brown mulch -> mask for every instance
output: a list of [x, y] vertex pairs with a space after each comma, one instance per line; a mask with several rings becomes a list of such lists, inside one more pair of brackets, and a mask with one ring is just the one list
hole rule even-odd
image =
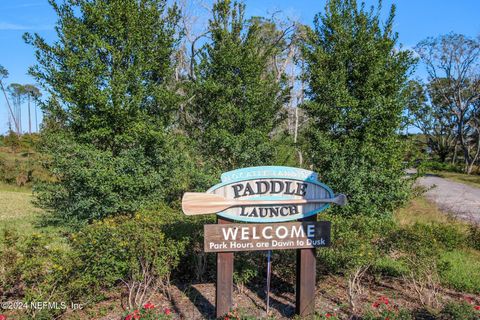
[[[201, 319], [214, 319], [215, 309], [215, 284], [211, 282], [206, 283], [184, 284], [173, 284], [170, 290], [170, 299], [161, 294], [154, 295], [151, 302], [161, 309], [169, 308], [176, 314], [176, 318], [192, 320]], [[387, 296], [391, 303], [412, 310], [423, 310], [413, 292], [409, 291], [401, 280], [388, 278], [376, 279], [372, 278], [364, 279], [364, 291], [358, 298], [357, 304], [365, 310], [371, 308], [372, 303], [382, 296]], [[349, 309], [347, 295], [347, 285], [344, 278], [337, 276], [321, 276], [317, 282], [316, 307], [317, 312], [321, 314], [330, 313], [336, 313], [340, 319], [349, 319]], [[283, 281], [273, 276], [272, 281], [270, 300], [270, 318], [279, 319], [290, 319], [294, 317], [295, 305], [294, 285]], [[256, 286], [247, 286], [241, 293], [238, 289], [234, 290], [233, 300], [236, 308], [240, 314], [256, 318], [266, 318], [265, 301], [265, 289], [264, 284], [260, 283]], [[121, 306], [121, 298], [119, 294], [106, 301], [85, 310], [65, 314], [62, 319], [82, 319], [119, 320], [125, 313]], [[439, 293], [439, 301], [444, 302], [451, 300], [463, 300], [466, 296], [473, 299], [476, 304], [480, 304], [480, 297], [461, 293], [446, 289], [441, 289]]]

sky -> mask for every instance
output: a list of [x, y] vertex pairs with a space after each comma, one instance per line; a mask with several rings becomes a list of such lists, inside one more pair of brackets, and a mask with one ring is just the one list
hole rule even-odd
[[[480, 35], [480, 20], [478, 16], [480, 9], [480, 0], [383, 0], [382, 13], [386, 17], [393, 2], [397, 8], [394, 28], [399, 34], [399, 42], [406, 48], [412, 48], [420, 41], [428, 37], [434, 37], [451, 32], [460, 33], [470, 37], [476, 37]], [[56, 39], [54, 28], [56, 21], [55, 13], [46, 0], [0, 0], [0, 64], [9, 70], [10, 76], [3, 81], [7, 84], [14, 83], [28, 84], [36, 82], [27, 73], [29, 67], [35, 64], [35, 57], [33, 48], [23, 42], [22, 35], [26, 32], [37, 33], [50, 42]], [[315, 14], [323, 12], [326, 0], [245, 0], [247, 16], [268, 16], [279, 11], [285, 16], [291, 17], [295, 20], [305, 24], [312, 25]], [[8, 112], [6, 103], [2, 93], [0, 97], [0, 134], [7, 132]], [[22, 114], [22, 121], [24, 130], [28, 128], [27, 110], [25, 105]], [[207, 18], [207, 10], [200, 10], [198, 24], [204, 23]], [[426, 73], [420, 65], [416, 73], [416, 77], [424, 78]], [[375, 5], [378, 1], [366, 0], [367, 6]], [[212, 1], [203, 1], [210, 4]], [[194, 6], [200, 1], [196, 0]]]

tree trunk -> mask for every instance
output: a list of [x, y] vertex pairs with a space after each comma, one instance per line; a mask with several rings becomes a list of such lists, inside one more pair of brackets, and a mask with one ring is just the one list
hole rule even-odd
[[452, 165], [455, 165], [456, 164], [457, 156], [458, 149], [457, 148], [458, 142], [459, 141], [455, 142], [454, 149], [454, 151], [452, 159]]
[[28, 95], [28, 110], [29, 126], [29, 134], [31, 134], [32, 133], [31, 128], [31, 116], [30, 101], [30, 95]]
[[471, 159], [467, 143], [464, 138], [463, 135], [463, 115], [459, 115], [458, 132], [458, 136], [459, 142], [463, 152], [464, 158], [465, 163], [464, 172], [468, 174], [469, 168], [471, 164]]
[[35, 103], [35, 130], [38, 134], [38, 126], [37, 111], [37, 103]]
[[8, 108], [10, 112], [10, 114], [13, 120], [15, 127], [17, 133], [19, 133], [19, 126], [16, 118], [13, 112], [10, 104], [8, 99], [4, 88], [3, 83], [4, 82], [0, 81], [0, 85], [5, 97], [5, 99], [7, 103]]
[[471, 158], [471, 162], [469, 164], [467, 168], [467, 174], [471, 174], [474, 165], [478, 159], [478, 158], [480, 154], [480, 135], [478, 139], [477, 138], [477, 143], [475, 155]]

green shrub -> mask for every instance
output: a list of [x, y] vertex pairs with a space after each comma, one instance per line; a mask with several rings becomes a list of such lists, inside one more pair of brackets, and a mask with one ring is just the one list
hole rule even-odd
[[[15, 152], [7, 150], [0, 152], [0, 181], [9, 184], [15, 184], [19, 186], [29, 185], [35, 182], [42, 181], [47, 181], [51, 178], [46, 170], [41, 166], [42, 156], [34, 151], [34, 147], [36, 146], [38, 137], [32, 135], [29, 139], [36, 142], [24, 142], [23, 152]], [[22, 136], [22, 141], [27, 139], [27, 137]]]
[[91, 221], [122, 214], [132, 214], [140, 210], [153, 208], [163, 201], [169, 202], [180, 199], [183, 191], [187, 189], [193, 190], [195, 186], [207, 184], [208, 177], [196, 167], [194, 159], [188, 152], [188, 147], [182, 138], [171, 137], [158, 138], [149, 148], [149, 155], [145, 155], [145, 151], [141, 148], [133, 148], [120, 151], [118, 154], [98, 149], [90, 145], [76, 143], [69, 139], [52, 138], [46, 142], [56, 151], [49, 149], [50, 155], [45, 165], [52, 172], [54, 180], [40, 183], [35, 186], [34, 192], [38, 199], [37, 203], [43, 208], [53, 213], [53, 219], [67, 223], [77, 228], [86, 223]]
[[317, 250], [317, 255], [322, 263], [318, 263], [319, 268], [325, 268], [324, 271], [336, 273], [344, 273], [354, 269], [359, 266], [370, 265], [375, 264], [375, 261], [379, 258], [380, 252], [377, 244], [384, 235], [394, 226], [390, 219], [381, 219], [364, 216], [360, 216], [353, 218], [344, 217], [335, 215], [327, 218], [332, 222], [332, 238], [330, 247]]
[[402, 227], [394, 231], [386, 237], [382, 245], [388, 255], [395, 258], [407, 267], [404, 277], [408, 285], [414, 288], [418, 301], [425, 307], [433, 307], [435, 303], [435, 289], [440, 284], [439, 273], [448, 267], [448, 265], [440, 261], [440, 256], [444, 249], [443, 245], [435, 238], [434, 228], [430, 225], [416, 223], [411, 226]]
[[465, 250], [456, 250], [449, 252], [444, 252], [441, 257], [441, 261], [449, 267], [440, 272], [440, 277], [442, 284], [458, 291], [474, 293], [475, 294], [480, 294], [480, 254], [477, 252]]
[[469, 227], [468, 235], [467, 237], [468, 245], [473, 248], [480, 251], [480, 224], [471, 224]]
[[[28, 304], [32, 302], [55, 302], [62, 303], [79, 302], [74, 285], [75, 281], [71, 277], [75, 259], [68, 250], [59, 246], [52, 246], [53, 239], [45, 234], [36, 234], [20, 237], [11, 231], [5, 231], [3, 245], [0, 249], [0, 300], [18, 300]], [[46, 319], [51, 319], [62, 313], [65, 309], [46, 308], [40, 309], [26, 308], [21, 310], [20, 316], [27, 318]]]
[[20, 138], [21, 136], [12, 131], [8, 131], [10, 132], [5, 136], [3, 138], [3, 142], [5, 146], [9, 147], [13, 150], [17, 150], [20, 147], [21, 143]]
[[[181, 214], [165, 207], [155, 212], [144, 212], [137, 214], [133, 217], [123, 216], [105, 219], [84, 227], [81, 231], [71, 236], [71, 242], [72, 248], [81, 264], [80, 268], [81, 272], [80, 278], [88, 286], [88, 290], [98, 292], [102, 289], [107, 289], [122, 283], [133, 296], [128, 302], [130, 308], [141, 306], [148, 298], [148, 294], [139, 297], [135, 297], [136, 293], [144, 290], [149, 294], [157, 289], [167, 290], [171, 272], [178, 264], [188, 241], [179, 234], [166, 234], [167, 226], [172, 220], [181, 219]], [[149, 282], [148, 287], [142, 284]]]
[[376, 261], [372, 267], [372, 272], [383, 276], [396, 277], [400, 277], [408, 273], [408, 268], [404, 262], [395, 259], [387, 256], [383, 256]]
[[464, 231], [460, 229], [457, 225], [451, 224], [444, 224], [436, 223], [430, 225], [433, 235], [435, 239], [441, 246], [447, 250], [451, 250], [465, 246], [467, 242], [467, 237]]
[[[154, 291], [160, 289], [167, 293], [172, 269], [176, 267], [185, 251], [189, 235], [186, 230], [175, 230], [172, 225], [182, 220], [182, 214], [165, 207], [155, 211], [138, 213], [134, 217], [122, 216], [102, 220], [94, 223], [69, 236], [67, 245], [52, 245], [53, 240], [49, 235], [37, 234], [21, 237], [9, 231], [5, 233], [2, 247], [0, 247], [0, 298], [11, 297], [26, 302], [34, 301], [80, 303], [85, 306], [85, 300], [91, 303], [103, 300], [105, 291], [123, 284], [127, 290], [133, 293], [133, 299], [129, 299], [128, 306], [132, 308], [143, 305]], [[45, 309], [41, 310], [25, 309], [25, 316], [50, 319], [62, 313], [66, 309]], [[136, 296], [137, 292], [143, 293], [145, 289], [146, 294]]]
[[[241, 255], [237, 255], [235, 260], [235, 264], [233, 276], [233, 280], [238, 289], [240, 293], [244, 293], [245, 287], [248, 283], [258, 276], [259, 272], [258, 258], [260, 258], [258, 254], [256, 255], [252, 252], [253, 253], [248, 253]], [[251, 256], [256, 256], [257, 259]]]
[[399, 250], [407, 252], [417, 256], [437, 256], [443, 250], [451, 250], [465, 246], [466, 236], [457, 226], [435, 223], [428, 224], [416, 223], [414, 225], [402, 227], [391, 233], [383, 245], [391, 246], [391, 249]]
[[464, 171], [460, 165], [455, 165], [450, 163], [446, 163], [432, 160], [425, 160], [419, 165], [418, 170], [421, 173], [425, 173], [428, 171], [445, 171], [463, 173]]
[[[295, 250], [279, 250], [275, 251], [272, 251], [272, 266], [280, 265], [293, 266], [285, 268], [276, 268], [275, 271], [279, 278], [283, 280], [288, 283], [295, 283], [296, 275], [296, 267], [292, 267], [296, 265], [297, 254]], [[320, 267], [317, 263], [317, 267], [321, 268]], [[318, 251], [317, 254], [318, 256]]]
[[478, 320], [480, 317], [480, 310], [476, 310], [474, 306], [465, 302], [450, 302], [445, 305], [438, 317], [441, 320]]

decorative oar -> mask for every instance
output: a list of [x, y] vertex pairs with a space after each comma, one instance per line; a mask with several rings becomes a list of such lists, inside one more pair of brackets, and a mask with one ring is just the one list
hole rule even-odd
[[274, 200], [259, 200], [251, 199], [241, 200], [227, 199], [221, 195], [205, 193], [188, 192], [184, 194], [182, 201], [182, 206], [183, 212], [187, 215], [197, 215], [215, 213], [225, 210], [232, 207], [245, 206], [261, 206], [272, 205], [295, 204], [327, 203], [334, 203], [341, 206], [345, 205], [347, 201], [345, 194], [340, 194], [332, 198], [314, 199], [296, 199]]

